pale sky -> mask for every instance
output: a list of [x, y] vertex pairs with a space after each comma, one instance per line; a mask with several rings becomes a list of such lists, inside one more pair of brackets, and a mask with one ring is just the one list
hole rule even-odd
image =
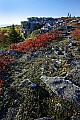
[[42, 16], [47, 17], [56, 17], [67, 16], [67, 15], [69, 11], [72, 15], [73, 16], [80, 16], [80, 0], [0, 0], [0, 25], [5, 24], [20, 24], [22, 20], [23, 21], [26, 21], [27, 19], [27, 17], [44, 17]]

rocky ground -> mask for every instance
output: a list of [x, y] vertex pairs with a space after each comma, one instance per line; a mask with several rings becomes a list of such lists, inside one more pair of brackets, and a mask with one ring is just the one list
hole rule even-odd
[[3, 120], [33, 120], [42, 117], [49, 117], [54, 119], [55, 120], [79, 120], [80, 96], [80, 42], [79, 42], [72, 38], [70, 39], [66, 38], [66, 39], [59, 41], [48, 42], [48, 48], [40, 49], [27, 55], [28, 54], [23, 54], [22, 56], [16, 57], [15, 61], [12, 61], [8, 66], [8, 67], [1, 72], [1, 78], [5, 80], [5, 87], [1, 89], [5, 90], [4, 91], [4, 94], [0, 96], [0, 119]]

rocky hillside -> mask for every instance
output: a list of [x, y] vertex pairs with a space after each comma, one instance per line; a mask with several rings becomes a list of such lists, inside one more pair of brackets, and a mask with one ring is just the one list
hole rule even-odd
[[54, 120], [79, 120], [80, 96], [80, 42], [75, 39], [71, 37], [70, 39], [69, 37], [61, 40], [59, 40], [47, 41], [47, 47], [40, 47], [32, 52], [29, 52], [29, 54], [26, 54], [22, 52], [20, 54], [20, 52], [16, 54], [16, 51], [14, 54], [14, 61], [10, 62], [8, 66], [4, 69], [1, 72], [1, 79], [4, 80], [4, 86], [0, 88], [3, 93], [0, 97], [0, 119], [3, 120], [32, 120], [40, 118], [45, 117], [45, 119], [51, 118]]

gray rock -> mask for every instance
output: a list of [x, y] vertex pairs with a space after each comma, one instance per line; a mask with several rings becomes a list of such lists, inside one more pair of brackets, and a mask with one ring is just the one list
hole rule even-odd
[[44, 118], [33, 119], [36, 120], [55, 120], [53, 118], [43, 117]]
[[26, 87], [24, 88], [28, 87], [32, 87], [33, 88], [37, 86], [36, 84], [32, 82], [28, 79], [26, 79], [22, 81], [21, 82], [19, 86], [21, 88]]
[[53, 92], [57, 94], [61, 97], [68, 100], [72, 101], [76, 101], [78, 98], [79, 97], [77, 93], [76, 95], [76, 91], [80, 91], [80, 87], [79, 87], [71, 82], [70, 80], [66, 80], [65, 77], [57, 77], [59, 76], [53, 77], [41, 76], [41, 80], [49, 87], [50, 87]]

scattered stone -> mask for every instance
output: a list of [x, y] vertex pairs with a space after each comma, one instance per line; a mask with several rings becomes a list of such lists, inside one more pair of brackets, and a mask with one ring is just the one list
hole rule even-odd
[[53, 118], [43, 117], [44, 118], [33, 119], [36, 120], [55, 120]]

